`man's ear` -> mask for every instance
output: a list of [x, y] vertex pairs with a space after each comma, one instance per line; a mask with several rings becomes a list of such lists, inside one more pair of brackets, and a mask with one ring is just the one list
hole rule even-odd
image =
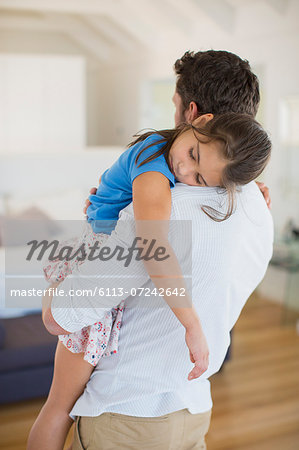
[[213, 119], [214, 115], [211, 113], [206, 113], [208, 114], [204, 114], [196, 118], [192, 121], [192, 125], [201, 127], [205, 125], [206, 123], [212, 119]]
[[189, 103], [189, 107], [185, 110], [184, 116], [185, 114], [185, 119], [187, 123], [190, 123], [194, 121], [199, 120], [199, 123], [195, 122], [194, 124], [199, 126], [199, 125], [203, 126], [208, 121], [210, 120], [215, 116], [211, 113], [204, 114], [199, 116], [199, 113], [197, 105], [194, 101], [193, 101]]
[[188, 123], [190, 123], [195, 119], [198, 117], [198, 109], [196, 104], [193, 100], [192, 102], [190, 102], [188, 107], [185, 111], [184, 113], [185, 117], [185, 121]]

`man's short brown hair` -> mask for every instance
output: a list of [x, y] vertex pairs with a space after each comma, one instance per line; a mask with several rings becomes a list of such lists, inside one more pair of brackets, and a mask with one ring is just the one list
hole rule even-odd
[[210, 51], [190, 52], [186, 52], [183, 57], [175, 62], [174, 68], [177, 78], [176, 89], [182, 100], [184, 111], [189, 107], [190, 102], [195, 102], [197, 106], [199, 114], [209, 113], [220, 114], [229, 112], [242, 113], [248, 114], [254, 117], [256, 115], [260, 99], [259, 88], [259, 83], [256, 75], [252, 72], [248, 61], [244, 60], [232, 53], [226, 51], [222, 51], [208, 50]]

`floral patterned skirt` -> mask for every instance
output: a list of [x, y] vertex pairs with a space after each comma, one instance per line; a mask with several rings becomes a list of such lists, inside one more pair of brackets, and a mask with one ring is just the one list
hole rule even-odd
[[[59, 336], [59, 340], [73, 353], [84, 353], [84, 359], [92, 365], [96, 366], [101, 357], [106, 357], [116, 353], [118, 349], [118, 341], [124, 305], [124, 300], [117, 307], [105, 313], [105, 316], [98, 322], [73, 333]], [[43, 269], [46, 280], [50, 283], [61, 281], [80, 265], [85, 262], [74, 259], [70, 261], [58, 260], [48, 261]], [[91, 247], [97, 241], [99, 246], [106, 242], [109, 235], [101, 233], [98, 234], [94, 233], [90, 224], [86, 224], [82, 237], [68, 240], [61, 243], [57, 250], [67, 245], [74, 249], [78, 248], [84, 243], [86, 248]]]

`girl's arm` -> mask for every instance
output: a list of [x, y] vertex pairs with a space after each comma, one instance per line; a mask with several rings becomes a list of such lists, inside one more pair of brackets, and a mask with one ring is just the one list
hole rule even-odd
[[45, 294], [42, 300], [42, 319], [46, 329], [51, 334], [55, 335], [68, 334], [68, 331], [63, 329], [59, 324], [57, 324], [53, 317], [51, 309], [51, 305], [54, 293], [61, 283], [59, 280], [58, 282], [52, 283], [48, 289], [47, 289]]
[[[189, 297], [181, 270], [175, 254], [168, 240], [168, 234], [169, 222], [171, 211], [171, 193], [168, 179], [159, 172], [146, 172], [135, 178], [133, 182], [133, 204], [136, 223], [136, 236], [147, 240], [149, 245], [152, 240], [156, 239], [156, 247], [163, 247], [167, 250], [165, 254], [170, 256], [164, 262], [151, 260], [147, 261], [143, 261], [147, 271], [156, 287], [164, 289], [170, 288], [170, 290], [177, 289], [179, 293], [181, 288], [185, 289], [186, 296], [182, 298], [175, 296], [165, 296], [164, 298], [178, 319], [186, 329], [186, 342], [190, 352], [190, 359], [195, 365], [194, 369], [190, 372], [188, 379], [198, 378], [208, 367], [208, 348], [199, 318], [192, 304], [191, 298]], [[141, 248], [146, 248], [143, 244]]]

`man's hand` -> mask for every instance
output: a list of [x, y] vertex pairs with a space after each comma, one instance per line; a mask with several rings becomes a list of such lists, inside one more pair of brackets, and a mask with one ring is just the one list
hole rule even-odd
[[[83, 209], [83, 213], [86, 215], [87, 208], [90, 206], [91, 202], [90, 203], [89, 198], [87, 198], [85, 202], [85, 205]], [[97, 190], [97, 189], [98, 188], [94, 187], [90, 189], [89, 193], [92, 195], [96, 194]], [[101, 182], [101, 175], [99, 179], [99, 185]]]
[[263, 195], [267, 205], [270, 210], [272, 205], [272, 204], [269, 192], [269, 188], [263, 183], [259, 182], [256, 182], [256, 183], [258, 186]]
[[191, 328], [187, 328], [185, 337], [186, 343], [189, 349], [191, 362], [195, 364], [195, 367], [191, 371], [188, 376], [188, 381], [199, 377], [208, 369], [209, 361], [209, 351], [207, 342], [201, 327], [193, 327]]

